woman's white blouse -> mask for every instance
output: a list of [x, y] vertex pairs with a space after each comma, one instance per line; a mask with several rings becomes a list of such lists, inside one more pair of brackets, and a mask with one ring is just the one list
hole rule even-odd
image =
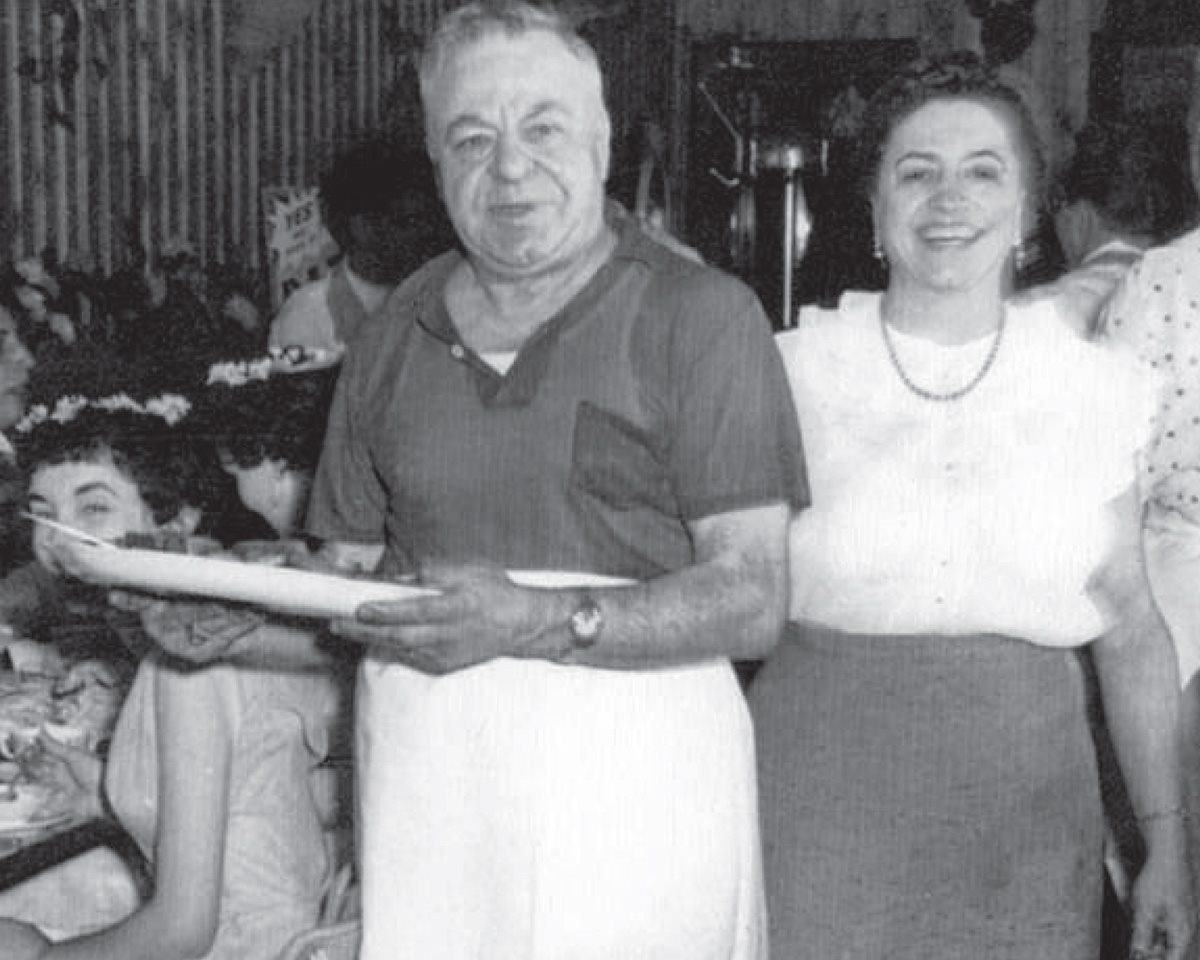
[[[886, 352], [880, 328], [879, 294], [849, 293], [835, 310], [804, 309], [798, 327], [777, 336], [801, 420], [813, 505], [794, 520], [790, 532], [791, 616], [862, 633], [1005, 634], [1048, 646], [1079, 646], [1103, 632], [1107, 620], [1087, 588], [1112, 543], [1114, 518], [1110, 504], [1136, 481], [1136, 453], [1145, 438], [1152, 410], [1150, 392], [1130, 363], [1077, 338], [1045, 305], [1012, 306], [994, 364], [976, 388], [954, 402], [923, 400], [902, 383]], [[896, 350], [911, 380], [928, 390], [948, 391], [969, 381], [985, 360], [993, 338], [950, 347], [895, 333]]]

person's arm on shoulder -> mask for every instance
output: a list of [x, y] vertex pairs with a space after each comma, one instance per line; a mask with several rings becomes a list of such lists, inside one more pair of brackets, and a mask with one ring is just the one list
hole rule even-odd
[[163, 666], [156, 677], [158, 793], [157, 828], [154, 851], [155, 883], [154, 894], [129, 917], [105, 930], [53, 945], [43, 956], [44, 960], [181, 960], [208, 954], [218, 932], [229, 801], [233, 745], [236, 735], [231, 707], [206, 671], [179, 672]]
[[1132, 955], [1183, 960], [1194, 936], [1196, 911], [1188, 861], [1188, 817], [1181, 767], [1181, 712], [1176, 660], [1168, 631], [1152, 597], [1141, 542], [1141, 512], [1136, 493], [1130, 489], [1115, 505], [1120, 526], [1116, 545], [1092, 586], [1110, 616], [1113, 625], [1092, 647], [1106, 717], [1147, 851], [1146, 861], [1134, 883], [1131, 897], [1133, 922]]

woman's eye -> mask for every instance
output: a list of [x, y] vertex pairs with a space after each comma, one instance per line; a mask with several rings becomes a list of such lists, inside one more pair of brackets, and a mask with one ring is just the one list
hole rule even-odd
[[900, 170], [899, 175], [900, 182], [905, 183], [921, 183], [931, 181], [934, 176], [934, 172], [932, 168], [924, 167], [908, 167]]
[[112, 511], [111, 505], [104, 503], [90, 503], [82, 506], [80, 510], [83, 515], [89, 517], [99, 517], [109, 515]]
[[968, 176], [973, 179], [988, 182], [993, 182], [998, 181], [1001, 177], [1001, 171], [998, 166], [990, 165], [980, 165], [968, 169]]

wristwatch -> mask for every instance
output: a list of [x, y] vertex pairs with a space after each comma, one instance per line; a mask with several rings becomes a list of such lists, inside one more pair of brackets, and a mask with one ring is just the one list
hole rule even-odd
[[599, 605], [593, 597], [585, 594], [568, 618], [568, 628], [570, 632], [573, 649], [588, 649], [596, 643], [602, 631], [603, 625], [603, 615]]

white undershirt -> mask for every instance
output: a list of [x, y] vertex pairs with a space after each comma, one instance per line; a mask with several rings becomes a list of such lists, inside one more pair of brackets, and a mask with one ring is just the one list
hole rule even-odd
[[514, 362], [517, 356], [517, 351], [488, 351], [480, 354], [481, 359], [496, 371], [502, 375], [506, 374]]

